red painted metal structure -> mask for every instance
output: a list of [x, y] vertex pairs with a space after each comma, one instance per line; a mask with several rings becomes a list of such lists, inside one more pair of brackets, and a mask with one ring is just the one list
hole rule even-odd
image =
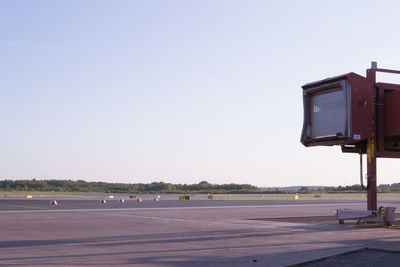
[[[373, 102], [372, 98], [373, 94], [372, 85], [371, 81], [364, 77], [354, 73], [350, 73], [307, 84], [303, 86], [303, 93], [305, 121], [301, 141], [305, 146], [338, 145], [348, 145], [357, 144], [361, 141], [367, 140], [372, 136], [371, 131], [371, 121]], [[311, 114], [316, 111], [325, 109], [334, 109], [338, 104], [336, 98], [329, 103], [322, 103], [316, 106], [311, 99], [326, 94], [343, 91], [343, 97], [341, 105], [345, 105], [347, 118], [343, 118], [343, 124], [346, 124], [344, 131], [340, 133], [330, 132], [330, 134], [321, 136], [315, 136], [314, 125], [313, 119]]]
[[378, 119], [376, 107], [378, 102], [377, 95], [378, 90], [375, 89], [376, 79], [376, 64], [372, 64], [371, 69], [368, 69], [366, 75], [369, 82], [373, 84], [372, 91], [373, 89], [372, 98], [372, 104], [371, 131], [372, 136], [370, 138], [367, 143], [367, 183], [368, 181], [367, 190], [367, 210], [377, 210], [377, 172], [376, 155], [377, 133], [377, 119]]
[[367, 208], [369, 210], [377, 210], [377, 191], [376, 193], [377, 180], [376, 157], [387, 158], [400, 158], [400, 147], [399, 143], [400, 139], [400, 120], [395, 120], [400, 114], [400, 99], [399, 95], [400, 91], [400, 85], [396, 84], [380, 83], [376, 83], [376, 72], [382, 72], [396, 74], [400, 74], [400, 71], [396, 70], [382, 69], [376, 68], [376, 63], [372, 63], [372, 68], [367, 70], [367, 79], [374, 84], [373, 89], [375, 92], [375, 106], [372, 119], [372, 130], [374, 134], [367, 146], [368, 159], [367, 168], [368, 175]]
[[[341, 145], [343, 153], [360, 153], [362, 163], [362, 154], [367, 154], [367, 210], [377, 211], [377, 158], [400, 158], [400, 84], [376, 83], [376, 72], [382, 72], [396, 74], [400, 74], [398, 70], [383, 69], [377, 68], [377, 63], [373, 62], [371, 68], [367, 69], [366, 77], [351, 73], [303, 85], [304, 121], [301, 142], [306, 146], [324, 146]], [[330, 120], [339, 125], [339, 130], [329, 128]], [[320, 133], [330, 133], [324, 136]], [[339, 118], [334, 117], [339, 113]]]

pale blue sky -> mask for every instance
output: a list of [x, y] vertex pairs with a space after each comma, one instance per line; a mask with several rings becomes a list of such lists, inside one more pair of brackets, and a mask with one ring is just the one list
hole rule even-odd
[[[400, 69], [399, 47], [400, 5], [397, 1], [239, 1], [228, 0], [176, 1], [167, 0], [151, 1], [94, 0], [78, 1], [35, 1], [1, 0], [0, 8], [0, 179], [52, 178], [131, 183], [160, 181], [176, 183], [197, 183], [204, 180], [214, 183], [249, 183], [260, 186], [355, 184], [359, 182], [357, 155], [342, 154], [339, 147], [305, 148], [299, 142], [303, 116], [301, 84], [352, 71], [363, 75], [373, 59], [382, 67]], [[378, 183], [400, 182], [399, 160], [378, 160]]]

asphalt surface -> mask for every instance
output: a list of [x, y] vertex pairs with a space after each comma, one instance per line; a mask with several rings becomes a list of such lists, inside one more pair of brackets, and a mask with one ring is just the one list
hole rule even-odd
[[[0, 199], [0, 265], [27, 266], [177, 266], [286, 266], [298, 264], [312, 264], [312, 261], [366, 248], [400, 251], [400, 230], [377, 228], [355, 228], [353, 221], [348, 221], [343, 225], [339, 225], [333, 216], [336, 210], [346, 208], [365, 209], [366, 203], [362, 201], [277, 201], [195, 200], [183, 201], [161, 200], [157, 202], [150, 199], [139, 202], [132, 198], [121, 204], [118, 199], [108, 199], [106, 204], [99, 203], [99, 199], [76, 199], [58, 199], [58, 206], [49, 205], [50, 199]], [[379, 202], [379, 205], [393, 206], [400, 210], [400, 201]]]
[[[161, 200], [157, 201], [151, 200], [144, 200], [140, 203], [135, 199], [131, 200], [129, 199], [122, 203], [117, 199], [107, 199], [105, 204], [100, 203], [100, 199], [68, 199], [56, 200], [58, 205], [50, 205], [51, 199], [0, 199], [0, 211], [34, 210], [42, 210], [46, 209], [50, 210], [71, 209], [126, 209], [157, 208], [180, 207], [226, 207], [249, 206], [300, 205], [317, 205], [321, 204], [338, 205], [343, 204], [344, 206], [348, 205], [350, 201], [328, 201], [324, 200], [302, 201], [287, 201], [278, 200], [274, 201], [268, 200], [193, 200], [186, 201], [170, 200]], [[351, 201], [350, 203], [358, 203], [363, 204], [363, 201]], [[400, 203], [400, 201], [391, 201], [391, 203]]]
[[400, 252], [378, 250], [363, 248], [364, 249], [357, 250], [347, 253], [326, 258], [326, 259], [319, 260], [297, 265], [300, 267], [328, 267], [332, 266], [361, 267], [384, 267], [399, 266], [400, 260]]

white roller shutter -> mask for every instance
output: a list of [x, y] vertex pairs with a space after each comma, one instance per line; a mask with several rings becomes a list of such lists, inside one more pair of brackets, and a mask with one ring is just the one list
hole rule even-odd
[[311, 97], [311, 138], [320, 138], [334, 135], [341, 136], [347, 136], [346, 129], [347, 131], [347, 122], [346, 99], [346, 94], [345, 90], [341, 89], [342, 90], [333, 91], [321, 94], [316, 94]]

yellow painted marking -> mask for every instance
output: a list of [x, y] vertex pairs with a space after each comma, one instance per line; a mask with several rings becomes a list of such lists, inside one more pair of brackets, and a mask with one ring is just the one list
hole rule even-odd
[[370, 140], [368, 140], [367, 145], [367, 149], [368, 161], [370, 164], [371, 160], [371, 147]]
[[374, 140], [370, 139], [369, 138], [367, 145], [368, 162], [371, 163], [372, 158], [376, 157], [375, 156], [375, 151]]
[[371, 157], [374, 158], [375, 156], [375, 151], [374, 142], [372, 139], [371, 146]]

